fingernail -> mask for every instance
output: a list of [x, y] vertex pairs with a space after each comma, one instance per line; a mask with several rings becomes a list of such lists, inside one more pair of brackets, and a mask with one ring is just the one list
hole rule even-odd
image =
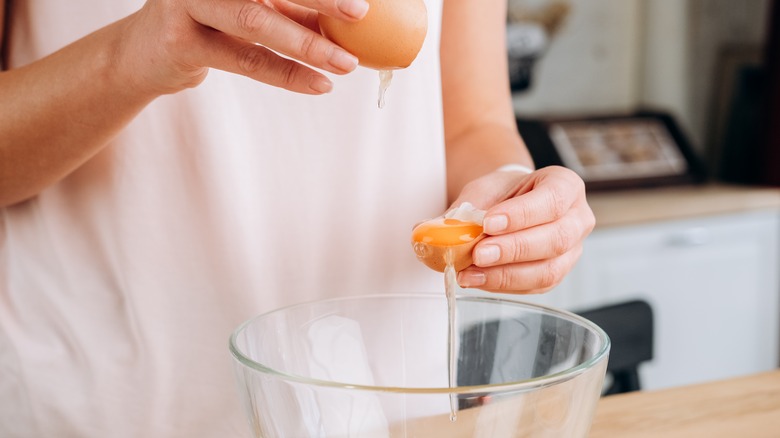
[[483, 224], [484, 231], [488, 234], [494, 234], [499, 233], [505, 230], [508, 226], [508, 217], [505, 215], [497, 215], [493, 216], [485, 217]]
[[498, 261], [500, 257], [501, 253], [500, 247], [496, 245], [484, 245], [477, 248], [475, 252], [475, 264], [481, 266], [488, 265]]
[[330, 64], [335, 67], [346, 72], [350, 72], [354, 70], [358, 64], [358, 59], [354, 56], [342, 50], [334, 50], [334, 52], [330, 58], [329, 61]]
[[458, 276], [458, 282], [460, 286], [466, 288], [483, 286], [486, 282], [486, 276], [483, 272], [474, 270], [467, 270], [465, 271], [461, 271]]
[[311, 89], [319, 93], [328, 93], [332, 90], [333, 86], [332, 82], [328, 79], [324, 77], [320, 76], [314, 76], [312, 80], [310, 81], [309, 85]]
[[364, 0], [342, 0], [338, 2], [338, 9], [343, 13], [353, 18], [362, 19], [367, 13], [369, 8], [369, 4]]

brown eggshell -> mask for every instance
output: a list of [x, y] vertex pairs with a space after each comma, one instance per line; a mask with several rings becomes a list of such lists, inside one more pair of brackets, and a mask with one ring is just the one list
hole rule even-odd
[[467, 243], [451, 246], [440, 246], [411, 241], [415, 253], [420, 261], [430, 268], [439, 272], [444, 272], [446, 265], [446, 255], [448, 250], [453, 250], [453, 259], [455, 271], [458, 272], [473, 264], [472, 251], [476, 244], [483, 239], [487, 235], [483, 233]]
[[349, 22], [320, 14], [318, 20], [323, 35], [357, 57], [360, 65], [378, 70], [386, 70], [406, 68], [413, 62], [422, 47], [427, 31], [427, 10], [423, 0], [368, 0], [369, 10], [365, 17], [357, 22]]

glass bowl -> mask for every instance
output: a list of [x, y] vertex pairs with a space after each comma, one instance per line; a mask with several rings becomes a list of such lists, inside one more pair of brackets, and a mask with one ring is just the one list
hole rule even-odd
[[601, 393], [610, 347], [608, 336], [598, 326], [572, 313], [524, 302], [519, 298], [460, 295], [457, 299], [455, 337], [449, 337], [447, 302], [445, 294], [406, 294], [398, 295], [374, 295], [318, 301], [286, 307], [250, 319], [235, 330], [229, 342], [239, 389], [255, 437], [448, 437], [586, 437]]

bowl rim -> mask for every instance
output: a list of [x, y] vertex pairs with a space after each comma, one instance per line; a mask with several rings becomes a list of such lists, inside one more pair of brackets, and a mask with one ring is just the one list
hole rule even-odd
[[229, 340], [229, 349], [233, 357], [239, 364], [268, 376], [283, 380], [312, 386], [341, 389], [387, 393], [418, 394], [468, 394], [477, 395], [489, 393], [523, 392], [562, 383], [576, 377], [597, 366], [601, 361], [608, 360], [611, 344], [611, 340], [604, 330], [589, 320], [570, 311], [505, 296], [495, 297], [458, 293], [457, 300], [506, 303], [543, 312], [574, 321], [591, 330], [602, 340], [601, 349], [589, 359], [575, 366], [548, 375], [512, 382], [452, 387], [398, 387], [355, 384], [311, 378], [283, 372], [262, 364], [247, 357], [236, 345], [237, 338], [244, 329], [255, 321], [273, 314], [316, 304], [343, 301], [352, 301], [382, 298], [410, 298], [417, 299], [446, 298], [443, 293], [384, 293], [337, 297], [333, 298], [307, 301], [282, 307], [253, 316], [239, 325], [231, 334]]

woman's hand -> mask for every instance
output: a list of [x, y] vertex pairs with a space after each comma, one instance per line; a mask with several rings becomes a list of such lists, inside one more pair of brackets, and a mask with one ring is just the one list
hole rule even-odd
[[210, 67], [236, 73], [271, 85], [302, 93], [321, 94], [329, 91], [332, 85], [329, 79], [309, 66], [342, 75], [357, 68], [356, 58], [320, 35], [317, 23], [318, 12], [346, 20], [357, 20], [366, 15], [368, 5], [362, 0], [148, 0], [139, 11], [92, 33], [43, 58], [0, 74], [0, 162], [0, 208], [26, 200], [68, 175], [96, 154], [148, 104], [160, 95], [172, 93], [201, 84]]
[[128, 17], [118, 54], [121, 70], [139, 90], [153, 94], [167, 94], [198, 85], [205, 77], [209, 67], [243, 75], [261, 82], [300, 93], [321, 94], [330, 91], [333, 85], [327, 77], [304, 64], [336, 74], [344, 74], [356, 69], [358, 59], [320, 35], [316, 17], [320, 12], [343, 20], [355, 21], [361, 19], [368, 11], [368, 4], [363, 0], [149, 0], [140, 11]]
[[467, 201], [479, 208], [487, 210], [484, 227], [487, 237], [476, 246], [473, 253], [475, 264], [458, 273], [458, 281], [461, 286], [507, 293], [542, 293], [556, 286], [572, 268], [582, 252], [582, 241], [592, 230], [595, 224], [594, 216], [586, 201], [584, 184], [580, 177], [566, 168], [554, 166], [540, 169], [530, 174], [519, 172], [494, 172], [477, 179], [466, 185], [454, 205]]

